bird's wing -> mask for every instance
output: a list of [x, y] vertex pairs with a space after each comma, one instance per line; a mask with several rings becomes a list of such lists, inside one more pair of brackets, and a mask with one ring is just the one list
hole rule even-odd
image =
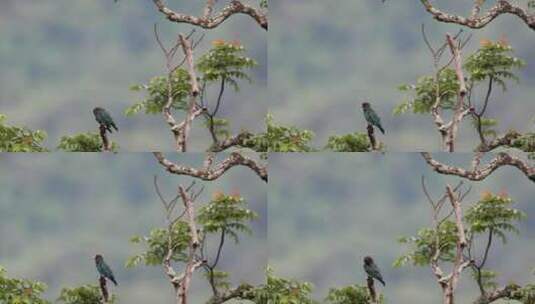
[[102, 267], [105, 274], [109, 276], [112, 276], [113, 278], [113, 273], [110, 267], [105, 263], [103, 263]]
[[374, 273], [376, 273], [377, 277], [382, 280], [383, 280], [380, 269], [379, 268], [376, 264], [373, 264], [372, 266], [374, 270]]
[[373, 109], [370, 108], [370, 114], [372, 118], [372, 120], [378, 124], [380, 124], [381, 120], [380, 118]]

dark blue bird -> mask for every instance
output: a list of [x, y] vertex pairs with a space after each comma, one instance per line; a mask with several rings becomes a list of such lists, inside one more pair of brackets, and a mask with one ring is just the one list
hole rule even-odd
[[368, 276], [369, 276], [377, 280], [383, 284], [385, 287], [385, 283], [378, 267], [370, 256], [366, 256], [364, 259], [364, 266], [363, 264], [364, 269]]
[[376, 127], [384, 134], [385, 132], [384, 128], [382, 127], [380, 118], [376, 113], [371, 107], [370, 103], [366, 102], [363, 102], [362, 105], [363, 112], [365, 118], [368, 123], [369, 124]]
[[105, 109], [100, 107], [97, 107], [93, 109], [93, 113], [97, 122], [100, 124], [98, 125], [104, 126], [111, 134], [112, 132], [112, 127], [117, 131], [119, 130], [118, 129], [113, 120], [111, 116]]
[[108, 279], [114, 283], [116, 285], [118, 285], [115, 279], [112, 271], [110, 267], [105, 263], [103, 258], [102, 255], [98, 254], [95, 256], [95, 260], [97, 271], [99, 272], [100, 276]]

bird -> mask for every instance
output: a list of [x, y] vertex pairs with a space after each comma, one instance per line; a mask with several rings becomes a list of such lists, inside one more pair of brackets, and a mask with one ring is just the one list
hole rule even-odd
[[364, 266], [363, 264], [364, 269], [368, 276], [377, 280], [383, 284], [385, 287], [385, 283], [378, 267], [370, 256], [366, 256], [364, 259]]
[[118, 285], [115, 279], [112, 271], [110, 267], [105, 263], [103, 258], [102, 255], [98, 254], [95, 256], [95, 260], [97, 271], [99, 272], [100, 276], [108, 279], [113, 282], [116, 286]]
[[381, 124], [380, 118], [379, 117], [371, 107], [369, 102], [363, 102], [362, 105], [364, 116], [369, 125], [375, 126], [384, 134], [386, 133], [385, 132]]
[[97, 122], [111, 133], [112, 133], [112, 127], [117, 131], [119, 130], [118, 129], [113, 120], [110, 114], [103, 108], [99, 107], [95, 107], [93, 110], [93, 113]]

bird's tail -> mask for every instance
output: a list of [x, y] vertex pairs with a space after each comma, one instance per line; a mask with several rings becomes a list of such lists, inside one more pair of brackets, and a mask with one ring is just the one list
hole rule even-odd
[[383, 279], [382, 278], [378, 278], [378, 279], [382, 284], [383, 286], [387, 286], [386, 285]]
[[385, 131], [381, 125], [376, 126], [378, 127], [382, 134], [385, 134]]
[[114, 284], [116, 287], [118, 285], [114, 277], [111, 277], [110, 279]]
[[118, 130], [118, 129], [114, 122], [112, 122], [111, 125], [117, 132]]

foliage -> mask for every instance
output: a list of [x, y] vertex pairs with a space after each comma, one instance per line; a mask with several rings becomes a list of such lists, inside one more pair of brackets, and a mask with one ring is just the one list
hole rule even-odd
[[247, 222], [259, 217], [256, 213], [246, 208], [246, 203], [243, 197], [231, 195], [217, 194], [209, 204], [200, 208], [197, 220], [203, 227], [203, 232], [207, 234], [212, 233], [223, 232], [231, 236], [235, 242], [238, 242], [238, 233], [243, 232], [251, 233], [251, 232]]
[[187, 223], [183, 221], [178, 221], [173, 224], [170, 237], [167, 229], [158, 228], [151, 231], [149, 236], [142, 237], [140, 236], [134, 236], [130, 241], [135, 244], [144, 244], [148, 250], [141, 254], [129, 258], [126, 263], [126, 267], [129, 268], [135, 267], [142, 263], [148, 266], [154, 266], [162, 264], [168, 252], [169, 239], [174, 249], [173, 257], [171, 259], [174, 261], [186, 261], [187, 257], [185, 251], [187, 248], [190, 240], [189, 227]]
[[438, 229], [426, 228], [420, 229], [416, 236], [399, 238], [400, 243], [409, 245], [411, 248], [407, 254], [398, 258], [394, 263], [394, 267], [401, 267], [408, 263], [411, 263], [416, 266], [423, 266], [428, 265], [437, 249], [440, 249], [440, 253], [439, 260], [444, 261], [453, 261], [454, 255], [454, 250], [456, 246], [457, 234], [457, 229], [456, 225], [453, 221], [447, 220], [439, 225]]
[[[365, 304], [374, 303], [369, 294], [367, 286], [352, 285], [341, 288], [331, 288], [326, 299], [326, 303], [333, 304]], [[375, 303], [384, 303], [384, 299], [382, 295], [380, 295]]]
[[[82, 133], [71, 136], [65, 136], [61, 137], [60, 142], [57, 149], [62, 150], [66, 152], [98, 152], [102, 151], [102, 142], [101, 138], [99, 134], [95, 132], [88, 132], [86, 133]], [[112, 142], [112, 151], [116, 152], [118, 149], [118, 145], [114, 142]]]
[[[246, 79], [250, 81], [250, 78], [244, 69], [256, 66], [256, 61], [240, 54], [246, 51], [244, 47], [235, 42], [228, 43], [221, 40], [216, 40], [213, 44], [213, 48], [199, 58], [197, 66], [202, 75], [200, 78], [205, 83], [221, 80], [231, 85], [236, 91], [239, 89], [237, 80], [242, 79]], [[124, 113], [128, 116], [132, 116], [144, 110], [146, 114], [158, 114], [162, 112], [164, 107], [168, 101], [168, 75], [164, 76], [158, 76], [151, 79], [148, 84], [133, 85], [130, 89], [134, 91], [143, 91], [147, 94], [145, 99], [127, 108]], [[172, 109], [185, 111], [187, 108], [187, 98], [190, 94], [191, 90], [190, 77], [188, 71], [183, 68], [177, 68], [170, 77], [171, 83], [173, 101], [171, 105]]]
[[261, 0], [260, 3], [260, 7], [263, 8], [267, 8], [268, 6], [268, 1], [266, 0]]
[[489, 231], [501, 238], [501, 239], [505, 244], [506, 238], [506, 233], [511, 232], [519, 233], [519, 232], [513, 222], [521, 220], [527, 216], [521, 211], [508, 207], [513, 203], [512, 199], [503, 194], [495, 195], [489, 192], [485, 192], [479, 201], [467, 210], [465, 217], [466, 222], [470, 225], [469, 231], [473, 234], [481, 234]]
[[[489, 40], [483, 40], [480, 49], [467, 57], [464, 68], [468, 74], [468, 83], [474, 87], [479, 83], [485, 80], [491, 79], [506, 90], [506, 80], [518, 80], [518, 78], [513, 72], [514, 69], [522, 67], [525, 65], [523, 61], [511, 55], [513, 51], [512, 47], [503, 39], [497, 42], [493, 42]], [[438, 96], [440, 99], [440, 108], [444, 110], [452, 110], [455, 103], [459, 88], [457, 77], [454, 69], [447, 67], [438, 72], [438, 81], [432, 76], [423, 76], [418, 79], [416, 84], [410, 85], [405, 84], [399, 87], [399, 91], [411, 93], [412, 97], [404, 101], [394, 109], [394, 114], [400, 114], [412, 109], [412, 113], [422, 114], [429, 113]]]
[[255, 151], [270, 152], [312, 152], [314, 149], [309, 146], [309, 143], [312, 139], [314, 135], [313, 132], [306, 130], [301, 130], [292, 126], [291, 127], [279, 125], [275, 123], [271, 114], [268, 114], [266, 118], [267, 132], [258, 134], [254, 136], [249, 140], [247, 142], [247, 146]]
[[220, 271], [214, 270], [213, 273], [207, 272], [204, 273], [205, 278], [210, 281], [211, 276], [213, 276], [214, 284], [215, 288], [218, 290], [229, 290], [231, 286], [231, 284], [229, 281], [229, 273], [227, 272]]
[[[200, 208], [197, 218], [197, 222], [202, 225], [201, 231], [206, 234], [215, 233], [223, 231], [234, 239], [238, 243], [238, 234], [242, 232], [251, 232], [246, 222], [256, 218], [257, 214], [245, 207], [246, 203], [241, 197], [233, 195], [229, 196], [217, 194], [210, 203]], [[187, 262], [187, 256], [186, 251], [190, 241], [189, 226], [187, 222], [179, 220], [173, 224], [172, 229], [171, 238], [169, 238], [168, 229], [158, 228], [151, 231], [149, 236], [142, 237], [137, 235], [130, 239], [133, 244], [142, 244], [146, 247], [146, 251], [140, 254], [130, 257], [125, 264], [127, 268], [135, 267], [142, 263], [147, 266], [154, 266], [161, 265], [168, 252], [169, 239], [174, 250], [171, 260], [177, 262]]]
[[506, 87], [505, 81], [509, 79], [518, 81], [518, 77], [512, 72], [513, 69], [522, 67], [526, 64], [521, 60], [510, 55], [513, 51], [512, 47], [507, 42], [503, 40], [497, 42], [493, 42], [489, 40], [483, 40], [480, 49], [468, 57], [464, 66], [470, 75], [470, 80], [474, 82], [479, 82], [490, 78], [504, 89], [505, 91]]
[[230, 42], [226, 42], [222, 40], [215, 40], [213, 43], [213, 48], [199, 58], [197, 65], [198, 70], [202, 73], [202, 80], [207, 83], [218, 81], [224, 81], [232, 86], [236, 92], [239, 88], [237, 81], [241, 79], [251, 80], [247, 73], [243, 70], [256, 66], [257, 64], [253, 59], [246, 57], [241, 54], [245, 52], [245, 48], [236, 41]]
[[46, 285], [40, 282], [21, 279], [14, 279], [6, 277], [6, 272], [4, 268], [0, 267], [0, 303], [13, 304], [48, 304], [49, 302], [41, 298], [41, 294], [45, 291]]
[[24, 127], [13, 126], [5, 124], [6, 116], [0, 114], [0, 152], [44, 152], [48, 151], [41, 145], [47, 136], [45, 132], [40, 130], [34, 131]]
[[317, 304], [311, 298], [312, 285], [307, 282], [303, 282], [277, 277], [273, 273], [273, 271], [269, 266], [266, 271], [267, 279], [267, 284], [259, 286], [253, 291], [254, 295], [254, 303], [261, 304]]
[[230, 137], [231, 133], [230, 129], [229, 128], [229, 122], [227, 119], [217, 118], [213, 118], [213, 119], [212, 123], [209, 118], [204, 121], [205, 125], [208, 129], [210, 128], [210, 124], [213, 123], [213, 127], [214, 133], [218, 139], [226, 139]]
[[[508, 207], [514, 202], [504, 194], [493, 195], [489, 192], [485, 192], [480, 200], [472, 205], [467, 211], [463, 219], [467, 227], [467, 234], [474, 236], [491, 231], [505, 242], [506, 238], [506, 233], [511, 232], [517, 233], [519, 231], [513, 223], [522, 219], [526, 216], [522, 211]], [[404, 265], [409, 262], [417, 266], [424, 266], [429, 264], [438, 247], [440, 251], [439, 261], [453, 261], [457, 238], [457, 227], [454, 221], [446, 220], [439, 225], [438, 229], [424, 228], [420, 230], [416, 236], [400, 238], [400, 242], [411, 246], [409, 253], [398, 258], [394, 263], [394, 267], [399, 267]]]
[[355, 133], [337, 136], [330, 136], [327, 144], [324, 148], [335, 152], [369, 152], [371, 149], [371, 144], [367, 135], [368, 134], [356, 132]]
[[[58, 299], [58, 303], [71, 304], [93, 304], [102, 302], [102, 298], [100, 288], [96, 285], [91, 285], [89, 284], [74, 288], [63, 288]], [[113, 294], [107, 303], [111, 304], [116, 303], [117, 298]]]
[[494, 138], [497, 136], [497, 132], [495, 128], [498, 124], [498, 120], [490, 118], [481, 117], [481, 118], [480, 122], [476, 117], [473, 117], [472, 122], [473, 127], [477, 130], [479, 122], [481, 125], [481, 132], [483, 136], [487, 139], [490, 138]]
[[[489, 290], [488, 289], [492, 290], [498, 287], [498, 283], [496, 281], [497, 275], [499, 274], [494, 271], [483, 269], [481, 271], [481, 278], [482, 286], [485, 290]], [[472, 277], [476, 282], [478, 279], [478, 273], [475, 268], [472, 267]]]
[[420, 114], [429, 113], [431, 110], [438, 96], [440, 96], [440, 107], [444, 109], [452, 109], [456, 101], [457, 93], [459, 89], [459, 85], [455, 71], [449, 67], [441, 71], [438, 75], [438, 80], [437, 82], [433, 76], [421, 76], [414, 85], [403, 85], [399, 87], [399, 90], [405, 92], [413, 92], [414, 96], [413, 98], [405, 101], [394, 109], [394, 114], [401, 114], [411, 109], [415, 113]]
[[[130, 88], [133, 91], [145, 91], [147, 95], [145, 99], [131, 106], [125, 110], [125, 114], [128, 116], [134, 115], [144, 110], [146, 114], [158, 114], [162, 112], [164, 107], [168, 101], [168, 76], [158, 76], [151, 79], [148, 84], [135, 85]], [[189, 96], [191, 89], [190, 78], [188, 73], [184, 68], [179, 68], [174, 71], [170, 77], [172, 90], [171, 89], [173, 101], [170, 107], [176, 110], [185, 110], [187, 107], [187, 97]]]
[[535, 284], [529, 284], [519, 289], [514, 291], [513, 294], [512, 298], [518, 299], [520, 303], [527, 304], [535, 304]]
[[516, 148], [522, 151], [530, 153], [528, 155], [530, 159], [535, 159], [535, 133], [527, 133], [513, 141], [511, 147]]

